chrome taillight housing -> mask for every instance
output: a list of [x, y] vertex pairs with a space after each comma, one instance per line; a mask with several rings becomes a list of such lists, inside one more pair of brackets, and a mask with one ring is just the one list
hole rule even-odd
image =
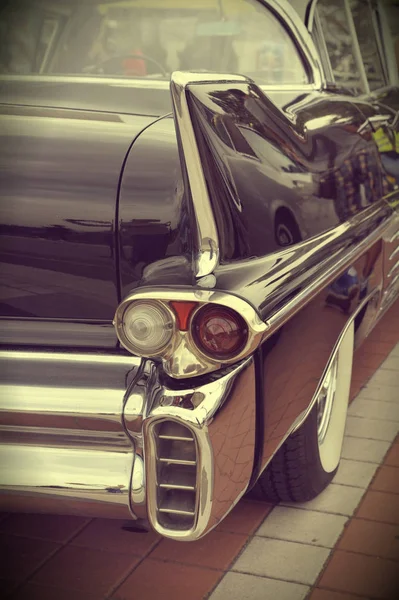
[[130, 352], [136, 355], [151, 358], [158, 358], [162, 361], [165, 372], [174, 378], [186, 378], [214, 371], [225, 365], [231, 364], [249, 355], [261, 341], [267, 329], [267, 325], [262, 321], [252, 306], [242, 299], [225, 293], [205, 290], [188, 290], [150, 289], [133, 292], [120, 304], [115, 314], [114, 325], [121, 344]]

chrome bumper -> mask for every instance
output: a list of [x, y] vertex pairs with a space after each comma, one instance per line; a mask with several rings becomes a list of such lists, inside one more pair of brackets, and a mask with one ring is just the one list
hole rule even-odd
[[255, 381], [253, 361], [249, 359], [208, 383], [184, 389], [182, 381], [174, 388], [159, 381], [159, 372], [153, 362], [124, 356], [1, 351], [0, 363], [3, 380], [0, 390], [0, 503], [3, 510], [52, 512], [118, 518], [148, 519], [155, 530], [167, 537], [184, 540], [196, 540], [212, 528], [226, 515], [245, 492], [252, 473], [255, 439]]

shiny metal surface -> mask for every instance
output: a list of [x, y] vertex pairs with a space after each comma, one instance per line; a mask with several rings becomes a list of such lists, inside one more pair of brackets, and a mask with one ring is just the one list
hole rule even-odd
[[16, 444], [0, 444], [0, 492], [7, 492], [23, 494], [58, 496], [78, 505], [80, 500], [105, 504], [129, 506], [130, 481], [134, 455], [133, 448], [117, 451], [92, 450], [70, 446], [62, 448], [42, 446], [38, 443], [34, 445]]
[[385, 221], [360, 243], [352, 249], [352, 252], [340, 253], [332, 257], [330, 265], [324, 263], [322, 274], [313, 280], [312, 284], [296, 295], [294, 299], [286, 303], [284, 307], [275, 313], [271, 318], [266, 321], [270, 333], [282, 325], [287, 319], [291, 317], [305, 304], [311, 300], [327, 285], [336, 279], [339, 273], [344, 271], [368, 250], [374, 243], [380, 239], [391, 224], [391, 219]]
[[337, 369], [338, 367], [337, 356], [332, 362], [322, 384], [322, 388], [316, 400], [317, 406], [317, 424], [319, 445], [323, 443], [329, 425], [331, 413], [334, 401], [336, 387]]
[[[35, 506], [41, 497], [42, 506], [54, 510], [54, 499], [58, 497], [65, 513], [127, 517], [130, 512], [130, 490], [132, 478], [132, 494], [135, 499], [143, 498], [144, 475], [139, 460], [135, 460], [134, 445], [126, 433], [123, 421], [123, 411], [126, 383], [138, 369], [141, 361], [133, 357], [102, 354], [13, 351], [2, 351], [0, 353], [0, 367], [2, 374], [2, 383], [0, 387], [0, 493], [6, 493], [19, 509], [29, 510], [29, 499], [23, 504], [23, 497], [34, 498]], [[0, 502], [3, 507], [7, 501], [4, 497]]]
[[[255, 377], [253, 361], [249, 359], [215, 381], [191, 388], [173, 390], [164, 385], [154, 386], [151, 401], [152, 408], [143, 425], [145, 452], [148, 517], [154, 529], [162, 535], [178, 540], [196, 540], [215, 526], [233, 507], [246, 490], [251, 476], [254, 455], [255, 433]], [[195, 510], [184, 511], [178, 503], [175, 515], [179, 518], [183, 512], [189, 512], [188, 518], [193, 519], [191, 526], [184, 520], [185, 529], [181, 528], [181, 521], [165, 526], [165, 521], [159, 518], [157, 475], [158, 464], [157, 455], [157, 426], [164, 422], [180, 424], [190, 431], [197, 447], [196, 470], [197, 474], [195, 486], [196, 492]]]
[[141, 360], [134, 357], [112, 355], [45, 352], [0, 351], [0, 365], [2, 376], [0, 399], [0, 424], [5, 426], [43, 428], [43, 433], [56, 434], [58, 430], [76, 430], [78, 436], [85, 437], [85, 432], [112, 432], [116, 435], [125, 433], [122, 421], [123, 401], [127, 377], [139, 367]]
[[134, 292], [122, 301], [116, 312], [114, 320], [115, 329], [121, 344], [129, 351], [133, 351], [124, 331], [124, 314], [126, 310], [133, 302], [142, 300], [159, 301], [169, 310], [168, 302], [179, 301], [194, 302], [198, 305], [192, 312], [191, 320], [202, 306], [208, 304], [215, 304], [232, 308], [245, 320], [248, 328], [248, 339], [243, 349], [232, 358], [223, 360], [205, 355], [195, 344], [190, 328], [186, 331], [181, 331], [175, 326], [171, 340], [159, 355], [166, 373], [175, 379], [184, 379], [188, 377], [202, 375], [219, 369], [223, 366], [234, 364], [251, 354], [257, 347], [268, 328], [267, 324], [263, 323], [251, 305], [237, 296], [222, 292], [202, 289], [180, 289], [175, 291], [168, 288], [142, 288]]
[[[203, 75], [179, 72], [174, 72], [171, 78], [171, 92], [176, 129], [182, 150], [182, 160], [187, 173], [197, 226], [197, 243], [195, 261], [195, 273], [197, 278], [209, 275], [214, 271], [219, 259], [218, 236], [206, 183], [199, 154], [196, 137], [193, 128], [186, 96], [187, 86], [191, 83], [205, 80]], [[216, 82], [224, 77], [207, 73], [206, 78]], [[238, 76], [232, 80], [241, 81], [245, 78]], [[231, 76], [224, 76], [231, 80]]]
[[112, 323], [91, 321], [93, 322], [45, 320], [37, 319], [0, 318], [0, 343], [4, 346], [38, 346], [51, 348], [64, 347], [71, 347], [76, 348], [80, 347], [102, 349], [115, 349], [118, 343]]

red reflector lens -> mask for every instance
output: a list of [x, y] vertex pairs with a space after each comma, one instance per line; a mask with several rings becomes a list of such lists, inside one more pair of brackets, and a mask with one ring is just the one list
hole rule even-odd
[[248, 335], [248, 330], [245, 322], [239, 314], [232, 310], [226, 307], [211, 305], [197, 312], [194, 318], [193, 327], [193, 336], [196, 343], [200, 350], [213, 358], [224, 359], [229, 359], [240, 353], [247, 341]]
[[179, 301], [171, 301], [170, 304], [176, 315], [177, 319], [177, 323], [179, 330], [184, 331], [188, 331], [188, 326], [189, 318], [192, 312], [197, 305], [197, 302]]

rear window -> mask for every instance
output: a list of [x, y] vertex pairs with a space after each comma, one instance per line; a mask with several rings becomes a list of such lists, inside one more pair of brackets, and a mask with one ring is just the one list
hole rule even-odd
[[22, 1], [14, 0], [1, 9], [0, 30], [0, 74], [51, 74], [81, 76], [143, 77], [155, 79], [169, 79], [171, 72], [178, 70], [198, 70], [245, 74], [264, 84], [306, 83], [308, 79], [300, 54], [287, 30], [265, 5], [255, 0], [139, 0], [98, 3], [92, 0], [70, 1], [63, 0], [39, 1]]

